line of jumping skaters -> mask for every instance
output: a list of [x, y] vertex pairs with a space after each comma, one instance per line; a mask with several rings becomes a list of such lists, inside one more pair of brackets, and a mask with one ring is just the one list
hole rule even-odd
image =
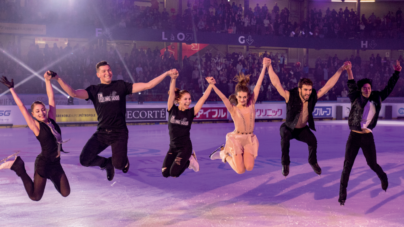
[[[146, 83], [128, 83], [121, 80], [113, 81], [112, 69], [105, 60], [96, 64], [96, 74], [101, 84], [89, 86], [85, 89], [74, 90], [60, 77], [54, 71], [47, 71], [44, 75], [50, 111], [46, 110], [45, 104], [39, 101], [33, 102], [30, 114], [18, 96], [14, 88], [14, 81], [2, 76], [0, 82], [8, 87], [28, 126], [33, 131], [41, 146], [42, 150], [35, 160], [34, 181], [26, 172], [24, 163], [18, 153], [13, 154], [1, 161], [0, 169], [12, 169], [22, 180], [26, 191], [30, 199], [38, 201], [42, 198], [47, 179], [51, 181], [59, 193], [66, 198], [70, 193], [69, 181], [60, 163], [63, 142], [60, 128], [56, 122], [56, 107], [51, 80], [56, 80], [64, 91], [74, 98], [91, 100], [98, 116], [98, 128], [85, 145], [80, 155], [80, 162], [84, 167], [97, 166], [106, 171], [108, 181], [113, 180], [116, 168], [127, 174], [130, 166], [127, 154], [128, 132], [125, 119], [127, 95], [151, 89], [161, 82], [167, 76], [171, 77], [167, 107], [169, 115], [168, 125], [170, 140], [169, 149], [162, 165], [162, 176], [167, 177], [178, 177], [188, 168], [198, 172], [199, 166], [190, 137], [190, 131], [193, 120], [213, 90], [220, 97], [234, 121], [235, 130], [226, 135], [226, 143], [211, 154], [210, 159], [214, 160], [219, 159], [228, 164], [238, 175], [253, 169], [255, 160], [258, 154], [259, 142], [254, 132], [255, 118], [255, 105], [265, 73], [268, 72], [271, 83], [285, 100], [287, 108], [286, 120], [280, 127], [282, 158], [282, 174], [286, 177], [289, 173], [290, 159], [289, 154], [290, 140], [295, 139], [308, 145], [309, 154], [308, 161], [316, 174], [321, 175], [321, 169], [317, 161], [317, 140], [312, 131], [315, 127], [312, 113], [319, 98], [326, 94], [338, 81], [343, 71], [347, 70], [349, 94], [351, 105], [348, 121], [350, 132], [346, 146], [345, 157], [340, 184], [339, 203], [344, 206], [347, 196], [348, 179], [355, 159], [361, 147], [368, 165], [380, 177], [382, 190], [386, 190], [388, 186], [387, 175], [377, 163], [375, 144], [372, 131], [376, 126], [382, 102], [389, 96], [398, 80], [402, 68], [397, 60], [394, 73], [382, 91], [372, 91], [372, 81], [366, 78], [355, 82], [352, 71], [352, 66], [349, 61], [344, 63], [322, 88], [316, 91], [311, 80], [306, 78], [300, 79], [296, 88], [285, 90], [273, 69], [269, 58], [264, 58], [260, 75], [253, 91], [249, 89], [250, 77], [239, 73], [235, 78], [236, 82], [235, 93], [228, 98], [215, 86], [215, 80], [212, 76], [206, 78], [209, 85], [194, 107], [190, 108], [191, 95], [188, 91], [176, 89], [176, 80], [180, 73], [174, 68]], [[98, 155], [110, 145], [112, 150], [112, 157], [106, 158]]]

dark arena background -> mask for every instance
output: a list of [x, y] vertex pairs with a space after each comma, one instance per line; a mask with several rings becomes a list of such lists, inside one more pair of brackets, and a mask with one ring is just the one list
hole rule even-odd
[[[404, 22], [403, 17], [404, 1], [400, 0], [81, 0], [0, 0], [0, 75], [15, 83], [0, 83], [0, 161], [0, 200], [0, 227], [21, 226], [151, 226], [340, 226], [383, 227], [404, 226], [404, 76], [400, 75], [396, 81], [391, 82], [392, 75], [404, 64]], [[74, 96], [58, 79], [51, 80], [54, 93], [53, 102], [49, 101], [47, 70], [55, 71], [72, 90], [85, 89], [93, 85], [101, 86], [103, 76], [97, 76], [96, 63], [107, 60], [112, 73], [112, 81], [121, 80], [127, 84], [148, 84], [171, 69], [177, 69], [176, 88], [188, 90], [194, 106], [212, 86], [204, 78], [213, 77], [216, 87], [227, 97], [236, 92], [235, 76], [241, 73], [250, 76], [249, 88], [252, 93], [259, 80], [264, 61], [270, 59], [269, 67], [279, 78], [278, 83], [273, 81], [266, 69], [255, 105], [255, 134], [260, 144], [253, 170], [238, 175], [228, 163], [210, 159], [210, 154], [226, 142], [226, 134], [234, 130], [232, 115], [214, 89], [194, 117], [190, 136], [200, 169], [198, 173], [188, 168], [177, 178], [162, 176], [162, 165], [170, 146], [168, 101], [171, 78], [167, 77], [148, 89], [132, 90], [126, 96], [126, 110], [122, 116], [128, 128], [127, 157], [131, 167], [126, 173], [116, 166], [113, 155], [112, 160], [115, 177], [107, 181], [108, 164], [86, 167], [81, 154], [84, 147], [96, 149], [94, 145], [86, 146], [87, 142], [97, 130], [98, 115], [92, 101], [98, 98]], [[318, 163], [322, 170], [321, 175], [316, 174], [308, 161], [308, 145], [295, 139], [290, 142], [290, 174], [284, 177], [280, 126], [287, 122], [291, 104], [287, 104], [279, 89], [289, 90], [296, 87], [301, 78], [309, 78], [317, 92], [327, 86], [336, 73], [340, 77], [320, 99], [309, 116], [314, 118]], [[49, 131], [52, 141], [58, 137], [43, 122], [31, 120], [38, 115], [30, 105], [37, 100], [42, 101], [61, 129], [64, 142], [60, 162], [70, 186], [69, 193], [58, 192], [59, 183], [39, 177], [38, 154], [47, 151], [35, 137], [35, 127]], [[360, 149], [350, 173], [345, 204], [341, 207], [340, 186], [341, 174], [350, 156], [347, 148], [352, 135], [351, 116], [365, 116], [366, 106], [376, 108], [378, 115], [373, 115], [378, 125], [370, 130], [377, 152], [371, 157]], [[15, 151], [24, 162], [26, 173], [37, 184], [37, 176], [47, 183], [42, 197], [27, 196], [29, 186], [14, 168]], [[372, 79], [371, 89], [389, 96], [367, 102], [362, 90], [350, 91], [349, 69], [353, 74], [355, 81], [366, 78]], [[374, 171], [377, 163], [388, 176], [388, 190], [382, 190], [383, 182]], [[106, 148], [99, 156], [110, 158], [115, 145]], [[99, 100], [117, 96], [100, 92]], [[115, 113], [117, 108], [103, 109], [104, 114]], [[353, 102], [351, 92], [357, 92], [359, 98]], [[108, 143], [109, 139], [99, 137], [99, 143]], [[57, 108], [56, 113], [49, 109], [51, 103]], [[47, 168], [46, 173], [52, 173], [53, 169]]]

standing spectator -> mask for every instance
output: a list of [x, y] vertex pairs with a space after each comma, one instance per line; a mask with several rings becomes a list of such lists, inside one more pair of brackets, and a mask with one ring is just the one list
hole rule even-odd
[[272, 13], [277, 14], [279, 13], [279, 6], [277, 4], [277, 2], [276, 2], [273, 8]]
[[402, 17], [402, 11], [400, 6], [396, 12], [396, 17], [401, 19]]
[[345, 97], [343, 98], [347, 97], [348, 93], [348, 92], [345, 87], [344, 87], [341, 93], [341, 97]]
[[269, 30], [268, 25], [269, 27], [270, 21], [269, 19], [268, 16], [266, 16], [263, 22], [265, 30], [265, 32], [268, 32]]
[[369, 57], [370, 63], [374, 64], [375, 63], [375, 59], [374, 54], [371, 54], [370, 59]]
[[382, 63], [381, 65], [381, 57], [378, 53], [375, 60], [375, 66], [377, 67], [381, 67]]
[[197, 84], [198, 82], [199, 76], [200, 78], [199, 74], [199, 70], [196, 68], [195, 67], [192, 73], [192, 80], [193, 84]]
[[281, 71], [284, 67], [285, 63], [285, 58], [284, 54], [280, 54], [282, 55], [279, 57], [279, 65]]
[[357, 56], [355, 58], [354, 62], [357, 66], [361, 67], [361, 58], [358, 53]]
[[328, 68], [326, 67], [324, 67], [323, 70], [324, 77], [323, 78], [324, 80], [328, 80]]
[[243, 68], [243, 66], [241, 62], [240, 60], [236, 67], [238, 73], [240, 74]]

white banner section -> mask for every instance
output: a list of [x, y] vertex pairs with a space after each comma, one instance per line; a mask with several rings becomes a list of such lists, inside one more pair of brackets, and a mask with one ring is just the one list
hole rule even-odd
[[[127, 104], [126, 120], [128, 123], [133, 122], [163, 122], [168, 120], [167, 104], [148, 104], [144, 105], [132, 104]], [[93, 105], [57, 105], [57, 117], [56, 121], [59, 123], [97, 123], [97, 115]], [[231, 116], [223, 104], [207, 104], [195, 115], [195, 121], [210, 121], [231, 120]], [[281, 120], [286, 118], [286, 104], [281, 102], [272, 103], [256, 104], [256, 119], [277, 119]], [[313, 112], [314, 118], [336, 119], [337, 106], [342, 106], [343, 111], [342, 116], [347, 119], [351, 106], [349, 103], [330, 103], [322, 102], [317, 104]], [[0, 105], [0, 126], [25, 126], [26, 123], [18, 107], [14, 105]], [[383, 103], [379, 116], [384, 117], [385, 111], [385, 107], [389, 105], [392, 106], [392, 118], [404, 117], [404, 104], [396, 103]], [[30, 106], [25, 106], [29, 110]]]

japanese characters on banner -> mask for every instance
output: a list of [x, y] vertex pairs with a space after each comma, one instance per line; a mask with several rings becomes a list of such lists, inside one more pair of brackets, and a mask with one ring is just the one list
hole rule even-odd
[[284, 103], [278, 103], [274, 104], [270, 103], [272, 104], [256, 104], [255, 107], [256, 115], [256, 119], [279, 119], [279, 120], [287, 118], [286, 117], [286, 104]]
[[316, 106], [313, 111], [313, 118], [333, 118], [333, 107], [331, 106]]
[[228, 112], [226, 107], [203, 107], [197, 114], [194, 119], [195, 120], [227, 120], [228, 118]]

